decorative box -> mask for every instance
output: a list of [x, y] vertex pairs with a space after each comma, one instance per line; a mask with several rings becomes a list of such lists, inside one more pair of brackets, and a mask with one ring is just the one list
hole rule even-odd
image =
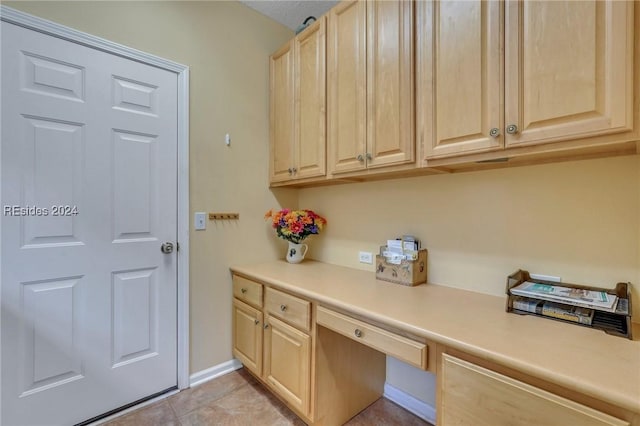
[[427, 249], [420, 249], [416, 260], [402, 260], [400, 264], [389, 263], [384, 256], [376, 255], [376, 278], [382, 280], [409, 286], [413, 286], [427, 282]]

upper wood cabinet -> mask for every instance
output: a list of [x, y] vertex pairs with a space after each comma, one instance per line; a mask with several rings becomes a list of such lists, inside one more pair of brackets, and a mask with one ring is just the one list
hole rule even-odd
[[328, 150], [329, 173], [334, 174], [415, 162], [413, 56], [413, 1], [345, 1], [330, 10], [327, 36], [328, 102]]
[[270, 179], [271, 183], [325, 176], [326, 172], [326, 43], [325, 37], [326, 27], [326, 19], [322, 18], [274, 53], [270, 59], [270, 120], [271, 124]]
[[419, 141], [427, 158], [499, 149], [503, 147], [503, 138], [498, 135], [504, 127], [503, 91], [503, 59], [501, 54], [503, 38], [503, 3], [496, 1], [454, 1], [417, 2], [417, 90], [418, 102], [417, 109]]
[[510, 2], [459, 1], [445, 2], [417, 2], [417, 101], [418, 130], [423, 160], [531, 145], [572, 140], [633, 130], [633, 2], [516, 1]]
[[[617, 1], [571, 1], [555, 2], [523, 1], [525, 2], [506, 2], [505, 99], [506, 146], [513, 146], [627, 131], [633, 128], [633, 2]], [[515, 133], [509, 134], [509, 126], [516, 126]]]

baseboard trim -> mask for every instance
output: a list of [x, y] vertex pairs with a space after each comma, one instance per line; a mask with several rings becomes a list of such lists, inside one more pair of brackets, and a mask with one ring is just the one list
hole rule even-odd
[[231, 372], [242, 368], [242, 364], [237, 359], [233, 359], [204, 370], [202, 370], [191, 375], [190, 376], [190, 386], [192, 387], [197, 386], [211, 380]]
[[429, 404], [416, 398], [405, 392], [385, 382], [383, 396], [393, 402], [424, 420], [434, 425], [436, 424], [436, 409]]

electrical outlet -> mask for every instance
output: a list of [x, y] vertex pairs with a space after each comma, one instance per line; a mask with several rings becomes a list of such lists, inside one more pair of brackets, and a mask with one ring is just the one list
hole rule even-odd
[[361, 252], [363, 251], [359, 252], [359, 262], [362, 263], [372, 264], [373, 262], [373, 254], [370, 252]]

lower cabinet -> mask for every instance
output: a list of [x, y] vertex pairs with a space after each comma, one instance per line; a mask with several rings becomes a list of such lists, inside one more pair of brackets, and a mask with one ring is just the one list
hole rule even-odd
[[467, 361], [443, 353], [441, 363], [440, 380], [439, 425], [499, 426], [503, 425], [516, 426], [544, 425], [553, 426], [577, 425], [584, 426], [629, 426], [630, 423], [536, 387]]
[[557, 426], [640, 426], [640, 413], [631, 412], [595, 399], [579, 391], [567, 389], [531, 376], [527, 372], [514, 370], [441, 344], [426, 341], [398, 330], [392, 331], [349, 315], [272, 287], [234, 275], [233, 322], [233, 354], [258, 379], [310, 425], [336, 426], [343, 424], [382, 396], [386, 374], [386, 356], [390, 355], [422, 369], [436, 373], [438, 386], [436, 406], [438, 426], [529, 426], [534, 425]]
[[309, 413], [310, 391], [311, 345], [311, 336], [273, 317], [268, 315], [265, 323], [264, 344], [264, 378], [276, 391], [283, 398], [290, 404], [304, 414]]
[[234, 298], [233, 305], [233, 353], [244, 365], [248, 369], [258, 376], [262, 374], [262, 365], [263, 335], [262, 328], [263, 316], [262, 312]]
[[233, 324], [233, 354], [242, 364], [307, 421], [312, 417], [310, 404], [311, 388], [312, 338], [310, 332], [310, 302], [245, 279], [234, 275]]

